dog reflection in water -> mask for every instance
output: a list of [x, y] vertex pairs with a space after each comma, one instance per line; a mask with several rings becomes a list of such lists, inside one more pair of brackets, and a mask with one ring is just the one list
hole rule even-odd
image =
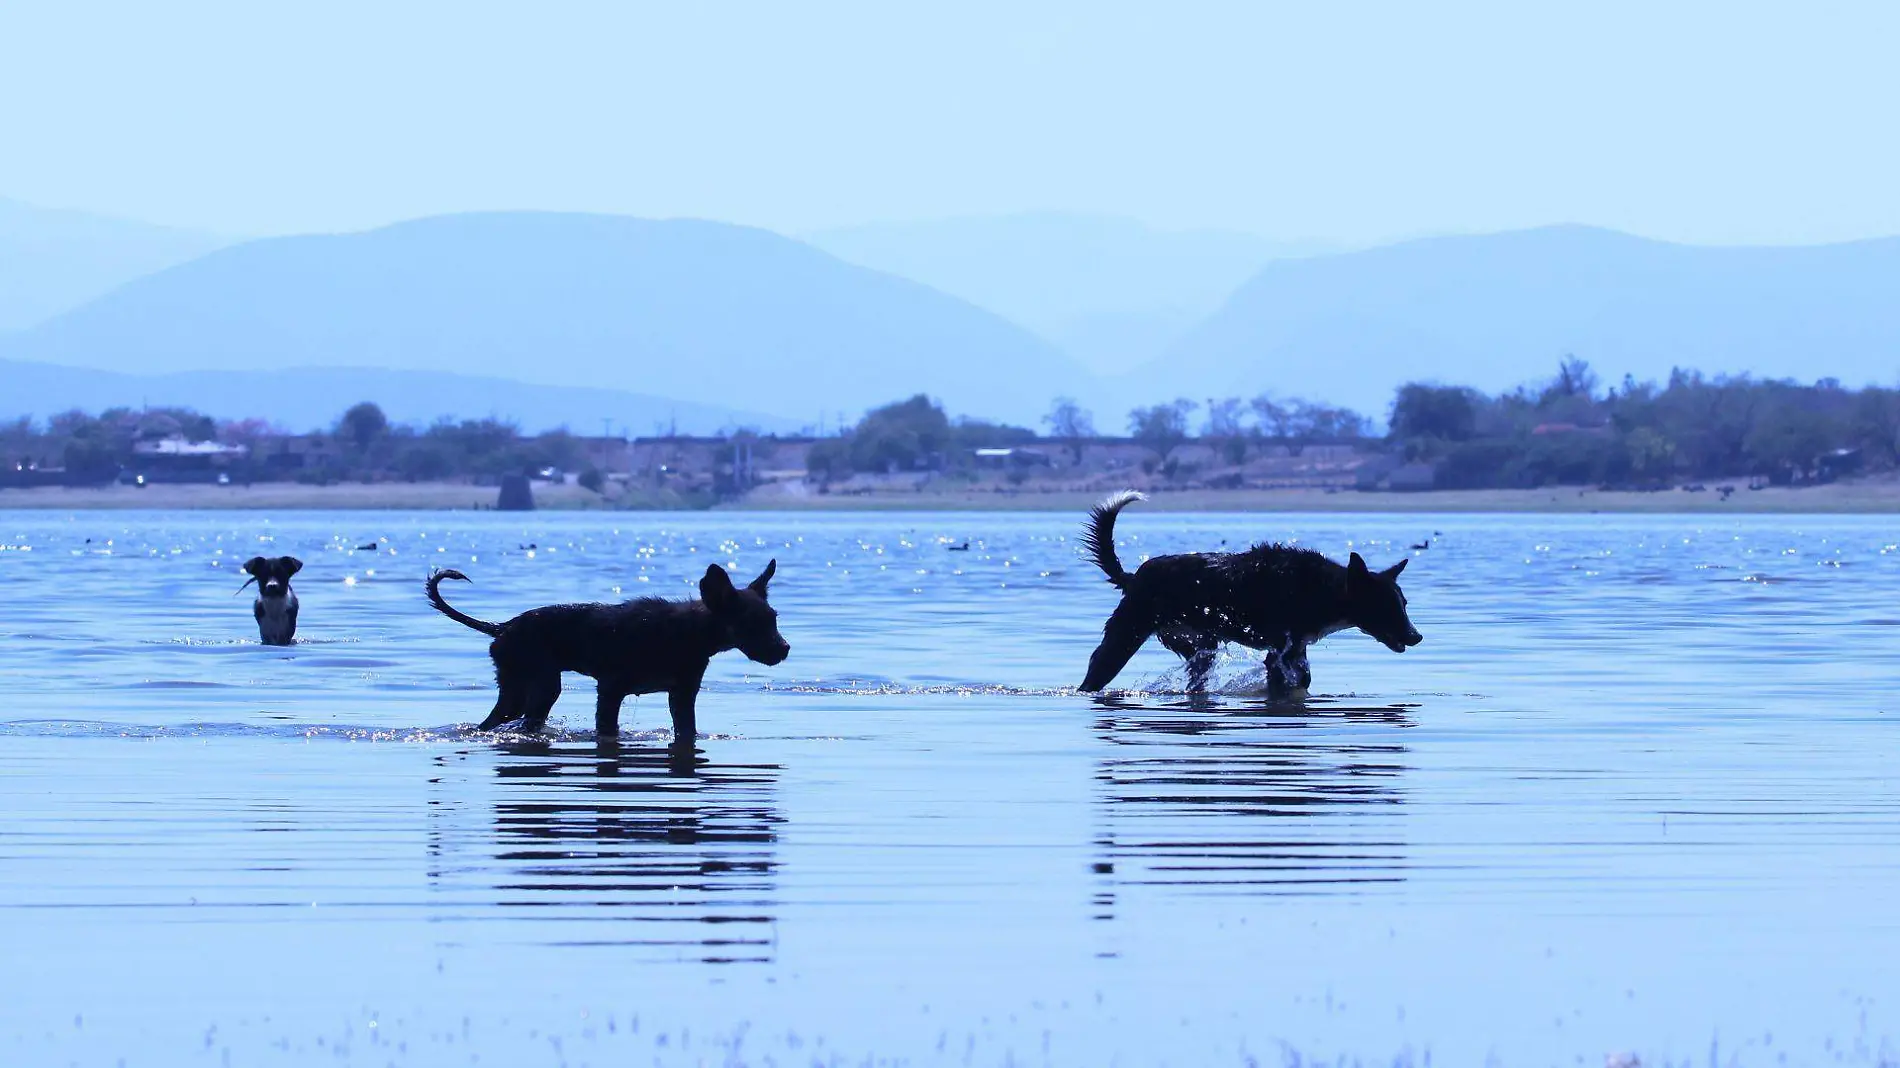
[[585, 746], [561, 746], [539, 739], [498, 745], [493, 831], [496, 889], [503, 891], [502, 908], [529, 907], [523, 919], [559, 921], [546, 930], [550, 938], [649, 949], [670, 960], [683, 951], [707, 964], [770, 961], [777, 906], [777, 829], [785, 821], [778, 805], [779, 766], [714, 764], [676, 746], [638, 745], [612, 739]]

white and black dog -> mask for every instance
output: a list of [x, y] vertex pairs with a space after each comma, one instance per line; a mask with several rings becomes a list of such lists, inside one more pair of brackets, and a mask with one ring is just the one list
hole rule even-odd
[[289, 556], [267, 558], [259, 556], [246, 561], [242, 569], [252, 577], [240, 587], [240, 591], [255, 582], [259, 585], [254, 605], [254, 616], [258, 624], [261, 643], [268, 645], [286, 646], [292, 644], [298, 618], [298, 599], [290, 585], [290, 579], [304, 566], [300, 560]]

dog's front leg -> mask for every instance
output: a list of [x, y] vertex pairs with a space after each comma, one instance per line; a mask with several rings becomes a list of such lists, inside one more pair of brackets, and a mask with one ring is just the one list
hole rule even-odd
[[1091, 656], [1086, 676], [1079, 689], [1084, 692], [1099, 692], [1125, 667], [1151, 635], [1151, 625], [1137, 602], [1124, 598], [1105, 624], [1103, 640]]
[[1268, 678], [1268, 697], [1273, 700], [1282, 700], [1310, 686], [1311, 677], [1305, 642], [1290, 635], [1280, 647], [1268, 650], [1263, 662]]
[[696, 715], [696, 700], [701, 681], [701, 674], [695, 673], [689, 677], [678, 680], [670, 690], [668, 696], [674, 736], [673, 746], [692, 749], [697, 739]]
[[1293, 682], [1300, 690], [1310, 689], [1312, 678], [1307, 643], [1295, 639], [1290, 646], [1285, 661], [1289, 670], [1289, 681]]

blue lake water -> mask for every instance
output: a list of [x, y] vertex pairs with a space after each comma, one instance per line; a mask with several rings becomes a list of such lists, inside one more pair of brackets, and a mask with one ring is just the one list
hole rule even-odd
[[[1436, 531], [1403, 579], [1424, 644], [1400, 657], [1351, 632], [1315, 646], [1310, 700], [1268, 706], [1247, 656], [1224, 659], [1213, 698], [1181, 696], [1178, 661], [1151, 645], [1119, 680], [1136, 691], [1105, 701], [1073, 693], [1115, 594], [1074, 552], [1079, 515], [986, 515], [0, 514], [0, 908], [9, 962], [0, 979], [0, 1064], [707, 1065], [1586, 1064], [1633, 1052], [1646, 1064], [1892, 1064], [1900, 1060], [1900, 535], [1889, 518], [1182, 516], [1135, 509], [1122, 517], [1123, 558], [1279, 538], [1387, 564]], [[750, 576], [770, 558], [791, 659], [773, 670], [722, 655], [700, 700], [699, 764], [669, 767], [664, 697], [630, 699], [617, 747], [591, 738], [591, 683], [573, 676], [545, 740], [471, 733], [494, 698], [484, 639], [428, 610], [419, 586], [431, 565], [455, 565], [475, 580], [448, 590], [460, 608], [496, 620], [550, 601], [686, 594], [709, 561]], [[300, 644], [260, 647], [236, 564], [258, 553], [302, 557]]]

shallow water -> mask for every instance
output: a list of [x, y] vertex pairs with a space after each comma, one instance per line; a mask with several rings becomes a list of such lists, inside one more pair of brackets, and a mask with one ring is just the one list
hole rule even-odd
[[[0, 514], [0, 904], [9, 952], [0, 1007], [0, 1064], [257, 1064], [1591, 1064], [1626, 1050], [1652, 1064], [1894, 1064], [1900, 1057], [1896, 674], [1900, 548], [1884, 518], [1168, 516], [1135, 508], [1123, 518], [1123, 558], [1277, 537], [1386, 564], [1437, 530], [1404, 577], [1424, 644], [1400, 657], [1351, 632], [1314, 647], [1315, 697], [1272, 707], [1248, 657], [1226, 658], [1213, 699], [1182, 697], [1174, 658], [1144, 650], [1106, 702], [1072, 693], [1114, 595], [1074, 554], [1075, 517], [1016, 515], [336, 515]], [[488, 619], [550, 601], [685, 593], [709, 560], [752, 574], [771, 556], [790, 661], [773, 670], [722, 655], [701, 699], [698, 765], [669, 763], [664, 698], [630, 700], [619, 746], [595, 745], [588, 680], [572, 677], [548, 739], [472, 734], [493, 698], [483, 639], [428, 610], [419, 583], [432, 564], [466, 570], [451, 599]], [[300, 644], [259, 647], [236, 564], [259, 552], [303, 557]]]

